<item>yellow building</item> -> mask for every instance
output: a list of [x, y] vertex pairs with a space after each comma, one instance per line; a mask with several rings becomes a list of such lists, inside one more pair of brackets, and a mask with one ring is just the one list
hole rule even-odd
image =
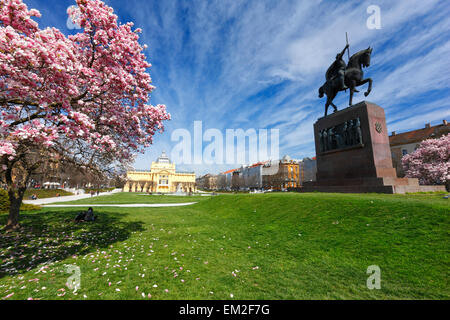
[[196, 177], [194, 172], [177, 172], [175, 166], [168, 157], [164, 151], [156, 162], [152, 162], [151, 171], [137, 170], [127, 172], [127, 181], [123, 190], [125, 192], [139, 192], [162, 193], [187, 192], [196, 192]]

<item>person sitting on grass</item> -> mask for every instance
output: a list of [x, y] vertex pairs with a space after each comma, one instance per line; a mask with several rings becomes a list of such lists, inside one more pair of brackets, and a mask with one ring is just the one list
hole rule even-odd
[[83, 211], [79, 213], [75, 219], [75, 222], [80, 222], [84, 221], [86, 214], [86, 213], [87, 212]]
[[93, 215], [93, 209], [90, 207], [87, 212], [85, 217], [85, 221], [91, 222], [96, 220], [97, 217]]
[[90, 207], [86, 212], [84, 211], [78, 214], [79, 215], [75, 218], [75, 222], [81, 222], [85, 221], [88, 222], [92, 222], [96, 220], [98, 216], [94, 216], [93, 211], [94, 210]]

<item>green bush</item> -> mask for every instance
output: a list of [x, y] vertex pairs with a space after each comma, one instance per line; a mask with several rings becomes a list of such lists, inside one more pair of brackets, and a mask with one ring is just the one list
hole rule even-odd
[[[8, 194], [5, 190], [1, 189], [0, 190], [0, 212], [8, 212], [10, 207], [10, 203]], [[40, 206], [38, 206], [30, 204], [26, 204], [22, 203], [20, 210], [23, 211], [27, 211], [36, 210], [40, 209]]]

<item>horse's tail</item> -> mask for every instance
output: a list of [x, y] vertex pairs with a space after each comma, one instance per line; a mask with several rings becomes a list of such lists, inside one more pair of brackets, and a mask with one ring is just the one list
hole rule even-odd
[[324, 90], [323, 86], [319, 88], [319, 98], [323, 98], [324, 96]]

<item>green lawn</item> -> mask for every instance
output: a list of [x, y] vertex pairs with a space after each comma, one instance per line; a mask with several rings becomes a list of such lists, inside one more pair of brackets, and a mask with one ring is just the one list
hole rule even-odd
[[81, 200], [64, 202], [57, 204], [131, 204], [129, 203], [138, 204], [145, 204], [168, 203], [172, 203], [195, 202], [202, 201], [207, 199], [212, 196], [202, 196], [198, 195], [190, 196], [180, 196], [158, 195], [151, 195], [144, 193], [127, 193], [123, 192], [104, 196], [95, 196]]
[[[145, 299], [150, 292], [152, 299], [233, 299], [262, 299], [450, 299], [449, 277], [450, 203], [440, 195], [320, 194], [277, 193], [256, 195], [225, 195], [213, 197], [193, 197], [201, 199], [197, 204], [187, 207], [159, 208], [94, 208], [100, 220], [91, 224], [75, 224], [70, 221], [80, 209], [45, 209], [21, 215], [24, 229], [21, 233], [5, 234], [0, 230], [0, 298], [15, 299], [37, 298], [42, 299]], [[64, 264], [78, 265], [81, 269], [81, 288], [75, 296], [64, 284], [70, 275], [65, 273]], [[381, 290], [368, 290], [366, 268], [371, 265], [378, 265], [381, 269]], [[105, 202], [124, 201], [144, 203], [138, 195], [118, 194], [103, 198]], [[5, 223], [7, 215], [0, 215], [0, 225]], [[154, 197], [149, 197], [147, 201], [160, 201]]]

